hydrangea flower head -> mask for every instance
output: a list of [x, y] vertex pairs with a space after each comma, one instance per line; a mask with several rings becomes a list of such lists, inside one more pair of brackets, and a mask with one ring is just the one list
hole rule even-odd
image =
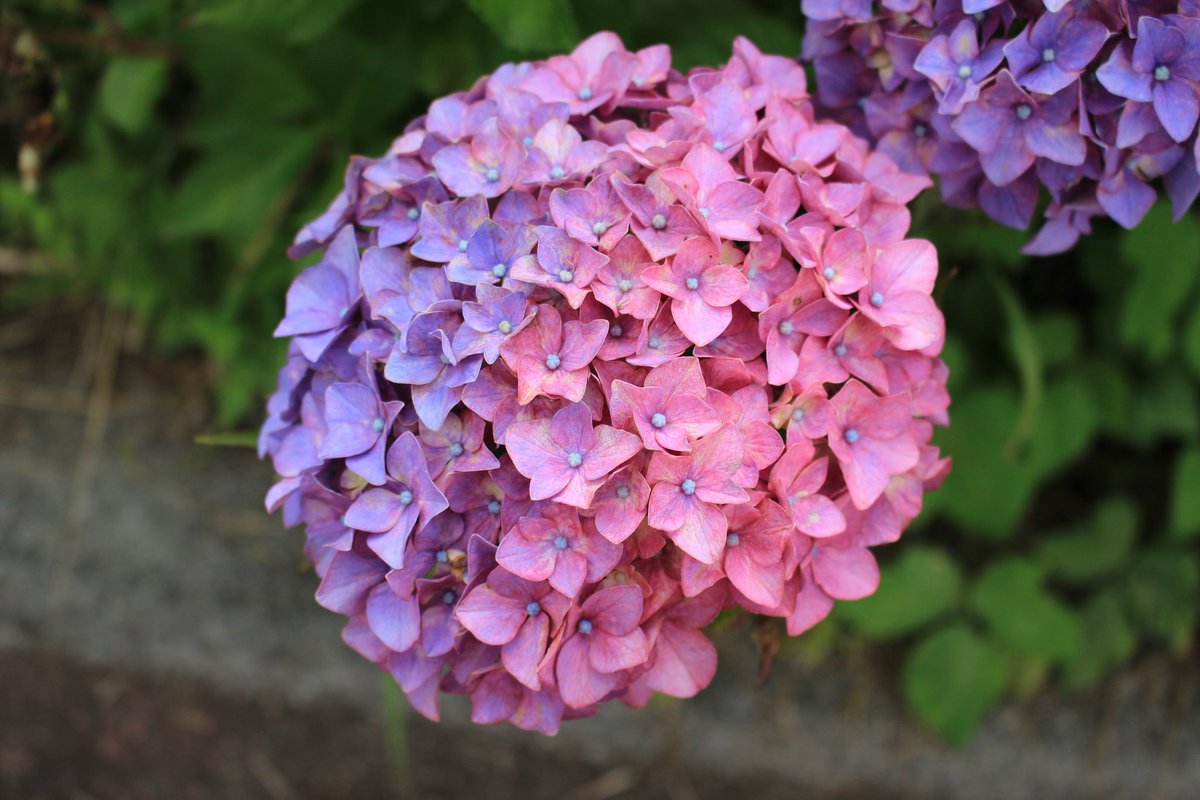
[[[355, 158], [344, 193], [297, 237], [293, 255], [321, 252], [290, 289], [280, 334], [293, 340], [260, 440], [281, 478], [267, 496], [289, 524], [306, 523], [307, 551], [320, 579], [317, 602], [347, 617], [344, 641], [392, 675], [418, 711], [436, 720], [442, 692], [469, 695], [474, 720], [554, 733], [563, 719], [589, 715], [608, 699], [643, 706], [656, 693], [690, 698], [712, 681], [718, 657], [703, 629], [725, 608], [777, 616], [796, 634], [817, 623], [835, 603], [873, 592], [879, 576], [870, 547], [897, 538], [949, 466], [930, 442], [934, 425], [947, 422], [942, 317], [932, 299], [938, 259], [929, 243], [907, 239], [907, 202], [927, 186], [842, 125], [816, 118], [799, 65], [738, 39], [728, 65], [674, 72], [665, 46], [629, 53], [614, 34], [602, 33], [562, 57], [503, 67], [468, 90], [439, 100], [377, 159]], [[1068, 110], [1037, 100], [1039, 132], [993, 148], [1004, 156], [1046, 153]], [[806, 2], [827, 17], [870, 15], [869, 3]]]
[[846, 0], [805, 0], [801, 7], [808, 18], [803, 58], [814, 63], [819, 110], [843, 121], [913, 174], [939, 176], [944, 201], [957, 207], [977, 206], [1000, 223], [1021, 229], [1030, 226], [1044, 188], [1049, 197], [1042, 228], [1024, 249], [1026, 253], [1044, 255], [1069, 250], [1097, 217], [1109, 216], [1125, 228], [1135, 227], [1153, 204], [1159, 177], [1178, 219], [1200, 195], [1197, 125], [1200, 118], [1200, 13], [1195, 2], [1120, 3], [1113, 0], [1010, 3], [990, 0], [884, 2], [875, 14], [868, 5]]

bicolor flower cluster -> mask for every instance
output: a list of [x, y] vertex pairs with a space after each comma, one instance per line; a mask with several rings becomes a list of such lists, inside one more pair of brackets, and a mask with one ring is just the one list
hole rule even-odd
[[1178, 218], [1200, 194], [1200, 147], [1196, 135], [1200, 106], [1200, 4], [1195, 0], [1076, 0], [944, 0], [883, 0], [878, 9], [866, 0], [803, 0], [802, 9], [808, 18], [803, 57], [814, 64], [820, 110], [842, 120], [913, 174], [937, 174], [944, 200], [955, 207], [980, 207], [992, 218], [1013, 228], [1028, 228], [1046, 189], [1045, 223], [1024, 249], [1029, 254], [1049, 254], [1069, 250], [1097, 217], [1110, 217], [1125, 228], [1135, 227], [1156, 201], [1156, 184], [1161, 180]]
[[687, 698], [708, 685], [716, 668], [716, 650], [702, 630], [728, 607], [781, 618], [795, 635], [824, 618], [835, 600], [861, 598], [875, 590], [879, 575], [870, 547], [896, 540], [949, 466], [930, 443], [934, 425], [947, 423], [942, 316], [931, 298], [938, 263], [930, 243], [907, 239], [909, 201], [928, 185], [836, 124], [815, 121], [800, 65], [739, 40], [726, 67], [679, 73], [664, 45], [629, 53], [614, 34], [603, 33], [546, 62], [505, 65], [467, 91], [438, 100], [379, 158], [352, 158], [341, 195], [298, 235], [292, 254], [321, 253], [292, 284], [278, 334], [292, 341], [260, 440], [280, 476], [267, 505], [307, 528], [307, 552], [321, 578], [317, 602], [348, 617], [344, 641], [392, 673], [419, 712], [437, 719], [441, 691], [470, 695], [474, 719], [554, 733], [563, 719], [588, 715], [607, 698], [641, 706], [656, 692]]

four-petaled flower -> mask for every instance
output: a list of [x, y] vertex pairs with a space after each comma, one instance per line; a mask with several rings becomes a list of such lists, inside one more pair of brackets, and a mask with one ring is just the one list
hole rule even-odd
[[732, 318], [731, 305], [744, 295], [748, 287], [747, 279], [737, 268], [720, 263], [720, 254], [716, 246], [707, 238], [695, 237], [684, 242], [669, 265], [653, 266], [643, 271], [642, 280], [650, 287], [672, 298], [671, 309], [673, 319], [679, 328], [694, 344], [702, 346], [709, 343], [723, 332]]

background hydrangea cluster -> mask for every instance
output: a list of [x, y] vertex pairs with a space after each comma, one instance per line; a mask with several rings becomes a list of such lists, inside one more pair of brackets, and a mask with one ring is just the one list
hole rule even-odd
[[1044, 186], [1050, 198], [1041, 230], [1024, 248], [1030, 254], [1050, 254], [1071, 248], [1095, 217], [1107, 215], [1126, 228], [1134, 228], [1155, 203], [1154, 183], [1161, 177], [1178, 219], [1200, 194], [1196, 132], [1200, 98], [1200, 6], [1194, 0], [1009, 2], [1005, 0], [884, 0], [878, 10], [861, 0], [802, 0], [808, 21], [803, 56], [814, 63], [820, 104], [914, 174], [937, 174], [945, 202], [960, 207], [980, 207], [996, 221], [1015, 228], [1029, 227]]
[[938, 263], [929, 242], [906, 239], [909, 200], [928, 186], [837, 124], [815, 122], [801, 67], [739, 39], [725, 68], [673, 72], [667, 46], [627, 52], [614, 34], [596, 34], [567, 56], [503, 67], [468, 90], [436, 101], [379, 159], [353, 158], [337, 201], [298, 235], [292, 253], [324, 252], [292, 285], [278, 335], [293, 338], [259, 443], [281, 477], [267, 499], [289, 524], [306, 523], [308, 553], [322, 578], [317, 601], [349, 618], [343, 637], [354, 649], [391, 671], [418, 711], [436, 719], [440, 690], [471, 695], [474, 718], [553, 733], [563, 718], [587, 715], [608, 697], [641, 706], [655, 691], [686, 698], [709, 684], [717, 655], [701, 629], [729, 606], [784, 618], [792, 635], [822, 620], [836, 599], [857, 599], [874, 592], [880, 575], [869, 547], [896, 540], [949, 466], [930, 443], [934, 425], [947, 423], [942, 317], [931, 296]]

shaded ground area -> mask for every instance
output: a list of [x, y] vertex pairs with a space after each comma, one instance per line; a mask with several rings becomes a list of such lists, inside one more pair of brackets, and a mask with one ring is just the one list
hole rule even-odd
[[[192, 365], [124, 356], [137, 334], [113, 318], [84, 308], [0, 321], [0, 798], [396, 797], [396, 783], [384, 747], [379, 673], [341, 644], [338, 619], [312, 602], [316, 579], [301, 561], [299, 532], [286, 532], [260, 508], [271, 472], [247, 450], [197, 447], [192, 437], [204, 427], [202, 377]], [[441, 726], [411, 718], [408, 729], [411, 789], [399, 797], [901, 798], [987, 800], [1103, 798], [1190, 799], [1200, 783], [1200, 711], [1196, 661], [1151, 660], [1088, 695], [1064, 698], [1043, 694], [991, 716], [969, 748], [952, 751], [914, 727], [895, 699], [895, 674], [881, 651], [846, 650], [819, 666], [782, 658], [766, 688], [755, 689], [756, 657], [748, 629], [736, 626], [720, 637], [721, 666], [714, 686], [691, 702], [663, 701], [636, 712], [611, 704], [594, 720], [568, 724], [554, 740], [509, 729], [470, 726], [462, 703], [448, 702]], [[63, 319], [93, 321], [72, 329]]]

